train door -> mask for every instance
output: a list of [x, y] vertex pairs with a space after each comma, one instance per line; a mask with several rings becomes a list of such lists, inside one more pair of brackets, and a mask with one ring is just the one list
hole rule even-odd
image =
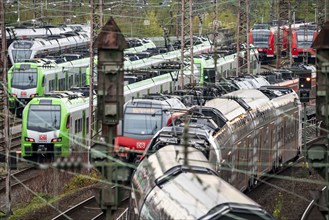
[[82, 144], [85, 145], [86, 143], [86, 138], [87, 140], [86, 133], [86, 132], [88, 128], [86, 125], [86, 112], [84, 111], [82, 111]]
[[262, 157], [262, 168], [263, 168], [262, 172], [264, 173], [270, 171], [269, 160], [268, 160], [271, 150], [271, 138], [270, 125], [266, 125], [268, 126], [264, 127], [263, 141], [264, 145]]
[[288, 156], [287, 154], [289, 147], [290, 143], [289, 142], [289, 135], [290, 133], [288, 125], [288, 120], [289, 120], [287, 116], [284, 116], [283, 121], [283, 145], [281, 149], [281, 154], [280, 161], [279, 159], [280, 165], [284, 160], [285, 162]]
[[272, 169], [273, 161], [275, 161], [275, 157], [277, 149], [276, 132], [275, 123], [273, 122], [271, 123], [270, 124], [270, 137], [269, 135], [270, 143], [269, 156], [268, 158], [267, 169], [270, 170]]
[[55, 73], [55, 79], [54, 86], [54, 90], [58, 90], [58, 73]]
[[259, 137], [258, 152], [257, 169], [257, 175], [259, 178], [262, 174], [261, 173], [262, 168], [261, 165], [262, 167], [262, 162], [261, 158], [262, 160], [263, 141], [263, 127], [259, 129], [259, 134], [258, 139]]
[[70, 132], [69, 140], [70, 146], [73, 146], [74, 142], [75, 132], [75, 119], [74, 121], [71, 113], [70, 116], [70, 120], [69, 118], [70, 122], [69, 121], [70, 125], [70, 130], [69, 134]]
[[82, 72], [80, 67], [79, 70], [79, 81], [78, 86], [81, 87], [82, 87], [83, 82], [82, 81]]
[[69, 89], [69, 82], [68, 75], [68, 71], [65, 71], [65, 90]]
[[245, 190], [248, 185], [249, 181], [249, 180], [253, 179], [251, 178], [253, 173], [252, 166], [252, 156], [251, 139], [251, 135], [248, 135], [245, 139], [238, 143], [237, 148], [238, 146], [238, 152], [236, 161], [237, 161], [236, 167], [237, 169], [237, 177], [238, 175], [237, 181], [238, 189], [241, 191]]

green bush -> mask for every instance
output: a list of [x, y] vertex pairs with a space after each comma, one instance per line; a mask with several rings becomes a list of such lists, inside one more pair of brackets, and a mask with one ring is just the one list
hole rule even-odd
[[90, 175], [78, 175], [73, 177], [68, 183], [64, 185], [64, 188], [65, 192], [76, 190], [83, 187], [95, 184], [99, 181], [100, 178], [98, 172], [94, 170], [93, 170]]

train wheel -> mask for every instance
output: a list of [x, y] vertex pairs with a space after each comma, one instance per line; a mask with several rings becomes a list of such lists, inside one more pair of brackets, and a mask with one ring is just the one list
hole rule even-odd
[[258, 183], [256, 176], [255, 175], [251, 177], [248, 182], [248, 191], [252, 191]]

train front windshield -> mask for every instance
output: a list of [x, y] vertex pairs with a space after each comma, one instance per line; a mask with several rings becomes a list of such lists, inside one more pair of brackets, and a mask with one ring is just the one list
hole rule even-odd
[[60, 129], [61, 113], [60, 109], [61, 109], [60, 105], [30, 105], [27, 122], [27, 129], [39, 132], [47, 132], [51, 131], [58, 130]]
[[21, 62], [25, 60], [27, 60], [31, 59], [32, 50], [13, 50], [12, 53], [14, 63]]
[[264, 30], [258, 31], [260, 30], [254, 30], [252, 34], [253, 34], [253, 45], [257, 48], [268, 48], [269, 46], [269, 34], [270, 34], [269, 30]]
[[128, 137], [133, 135], [142, 136], [153, 136], [156, 132], [162, 128], [162, 113], [161, 109], [141, 108], [128, 108], [124, 116], [124, 128], [123, 130], [124, 136], [128, 136]]
[[298, 48], [302, 48], [306, 49], [311, 47], [313, 40], [313, 31], [305, 31], [301, 30], [303, 31], [298, 31], [297, 34], [297, 42]]
[[33, 44], [32, 42], [22, 41], [16, 41], [18, 42], [14, 42], [12, 53], [13, 60], [15, 63], [18, 62], [26, 60], [31, 59], [32, 50], [30, 50]]
[[37, 73], [37, 69], [14, 69], [12, 75], [11, 84], [12, 88], [23, 89], [23, 90], [27, 89], [36, 88], [37, 86], [37, 78], [38, 80]]

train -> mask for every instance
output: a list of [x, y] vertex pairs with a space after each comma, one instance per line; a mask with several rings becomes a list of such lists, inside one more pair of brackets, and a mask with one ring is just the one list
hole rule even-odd
[[[6, 35], [7, 45], [10, 45], [13, 41], [18, 40], [29, 39], [40, 38], [44, 38], [61, 35], [62, 34], [70, 33], [78, 31], [85, 31], [89, 33], [90, 33], [90, 27], [89, 25], [79, 24], [71, 24], [73, 25], [57, 26], [48, 26], [46, 25], [33, 27], [35, 26], [24, 26], [24, 25], [17, 27], [7, 27], [6, 30]], [[0, 32], [0, 39], [2, 38]]]
[[34, 58], [41, 58], [59, 56], [64, 53], [73, 53], [87, 51], [90, 39], [90, 33], [84, 32], [73, 32], [75, 33], [63, 34], [49, 38], [37, 38], [26, 40], [27, 39], [20, 40], [16, 40], [11, 43], [8, 48], [8, 55], [12, 65], [15, 63], [33, 59]]
[[[69, 87], [89, 85], [89, 64], [90, 62], [88, 57], [82, 57], [76, 56], [73, 61], [71, 58], [65, 58], [73, 55], [65, 54], [55, 59], [40, 58], [19, 63], [15, 63], [8, 72], [8, 89], [10, 96], [9, 103], [10, 101], [10, 109], [14, 114], [15, 110], [17, 114], [20, 118], [24, 106], [34, 97], [41, 96], [46, 92], [58, 90], [62, 91], [71, 88]], [[162, 59], [150, 58], [158, 62], [163, 62], [164, 59], [171, 59], [171, 54], [169, 53], [167, 57], [163, 55], [160, 56], [166, 58]], [[97, 74], [95, 74], [94, 81], [97, 82]], [[133, 66], [137, 66], [139, 65], [133, 62]], [[166, 78], [166, 82], [169, 86], [168, 78]], [[126, 62], [125, 67], [129, 68]], [[71, 60], [67, 62], [63, 62], [63, 61]], [[95, 60], [97, 60], [96, 56]]]
[[275, 55], [275, 47], [274, 43], [275, 33], [268, 25], [260, 25], [258, 24], [251, 30], [249, 34], [250, 42], [257, 50], [259, 54], [259, 57], [260, 61], [265, 61], [269, 60], [274, 59]]
[[[202, 220], [211, 219], [262, 219], [273, 220], [274, 218], [258, 204], [236, 189], [221, 178], [216, 171], [215, 165], [209, 162], [207, 157], [198, 149], [207, 147], [200, 142], [199, 148], [192, 146], [184, 148], [183, 144], [168, 144], [157, 151], [140, 162], [133, 175], [131, 183], [130, 212], [131, 219], [198, 219]], [[183, 159], [187, 157], [187, 162]]]
[[[306, 53], [309, 58], [307, 62], [311, 63], [315, 63], [315, 50], [311, 48], [311, 45], [314, 41], [317, 35], [317, 29], [314, 24], [310, 23], [299, 23], [295, 24], [292, 24], [291, 29], [292, 36], [291, 49], [292, 56], [295, 62], [304, 62], [303, 58]], [[271, 27], [265, 24], [256, 24], [253, 29], [250, 30], [249, 35], [250, 43], [253, 44], [259, 53], [259, 57], [262, 62], [270, 61], [277, 56], [276, 51], [277, 44], [276, 42], [278, 27]], [[286, 25], [282, 25], [280, 28], [280, 34], [282, 38], [282, 42], [280, 42], [282, 46], [281, 55], [286, 56], [288, 55], [289, 35], [289, 27]]]
[[[21, 152], [23, 158], [32, 161], [38, 161], [45, 159], [53, 159], [59, 157], [67, 157], [71, 154], [72, 150], [79, 150], [76, 146], [85, 143], [88, 134], [89, 118], [89, 94], [75, 88], [74, 91], [61, 91], [45, 93], [43, 97], [36, 97], [29, 102], [24, 109], [22, 119]], [[94, 96], [94, 104], [96, 104], [96, 96]]]
[[89, 77], [86, 72], [86, 70], [89, 66], [89, 58], [83, 58], [81, 59], [73, 60], [69, 62], [54, 62], [53, 60], [43, 59], [31, 60], [30, 62], [16, 63], [8, 70], [8, 92], [10, 96], [9, 99], [9, 107], [10, 111], [20, 116], [25, 105], [32, 99], [37, 96], [41, 96], [45, 93], [52, 91], [59, 90], [61, 91], [66, 90], [72, 87], [89, 85]]
[[139, 159], [138, 155], [142, 155], [146, 147], [153, 136], [157, 132], [163, 127], [168, 125], [172, 122], [173, 118], [177, 117], [181, 114], [171, 114], [173, 109], [180, 110], [186, 109], [186, 107], [178, 98], [159, 94], [149, 94], [147, 97], [132, 99], [124, 104], [123, 116], [123, 120], [120, 120], [117, 131], [117, 135], [115, 138], [115, 151], [120, 152], [133, 151], [133, 153], [119, 153], [117, 154], [120, 158], [129, 162], [135, 161]]
[[128, 47], [129, 48], [125, 49], [124, 53], [136, 53], [144, 51], [148, 50], [146, 49], [154, 48], [157, 46], [149, 39], [143, 38], [145, 39], [131, 39], [127, 40], [127, 43]]
[[186, 121], [182, 116], [180, 123], [177, 118], [173, 126], [163, 128], [155, 134], [141, 157], [141, 161], [150, 156], [166, 145], [171, 144], [184, 144], [184, 134], [189, 139], [186, 144], [202, 151], [210, 163], [215, 165], [215, 171], [219, 173], [220, 177], [241, 191], [251, 190], [258, 184], [258, 180], [267, 173], [272, 171], [276, 171], [286, 164], [297, 159], [301, 152], [302, 143], [301, 140], [301, 105], [298, 96], [290, 87], [266, 86], [258, 89], [251, 89], [239, 90], [207, 101], [204, 106], [195, 106], [189, 109], [194, 115], [199, 114], [203, 117], [207, 117], [211, 122], [204, 123], [196, 117], [191, 117], [188, 123], [189, 127], [188, 131], [184, 130]]
[[316, 51], [315, 49], [311, 48], [312, 43], [313, 43], [317, 36], [318, 32], [317, 28], [313, 25], [304, 25], [299, 27], [299, 29], [292, 32], [292, 56], [295, 62], [300, 62], [315, 63]]
[[[136, 59], [130, 60], [128, 55], [125, 60], [124, 63], [124, 68], [128, 71], [132, 71], [140, 69], [144, 69], [154, 67], [164, 62], [169, 61], [176, 61], [180, 59], [181, 57], [181, 50], [177, 49], [178, 50], [165, 50], [161, 53], [157, 53], [153, 55], [149, 52], [145, 51], [143, 55], [145, 56], [140, 59]], [[199, 44], [195, 44], [193, 47], [193, 52], [195, 55], [203, 53], [209, 52], [211, 48], [211, 43], [208, 39], [204, 38], [198, 38], [199, 40]], [[185, 53], [185, 54], [189, 54], [190, 53], [190, 49], [188, 49]], [[138, 53], [134, 54], [129, 54], [131, 55], [129, 56], [134, 55], [138, 56]], [[145, 53], [148, 53], [146, 57]]]
[[[183, 89], [181, 84], [185, 85], [195, 83], [202, 85], [206, 83], [215, 83], [215, 73], [219, 74], [223, 78], [231, 77], [236, 75], [236, 52], [222, 57], [217, 60], [217, 71], [215, 71], [215, 63], [212, 56], [202, 54], [193, 58], [194, 68], [193, 75], [194, 81], [192, 78], [191, 65], [186, 64], [183, 71], [183, 77], [180, 71], [182, 63], [164, 60], [158, 66], [154, 66], [152, 74], [152, 76], [148, 76], [145, 72], [141, 72], [142, 79], [133, 83], [125, 85], [124, 88], [125, 101], [129, 101], [133, 97], [138, 98], [148, 94], [158, 92], [162, 93], [166, 92], [171, 93], [176, 90]], [[260, 69], [260, 65], [257, 61], [258, 51], [251, 51], [251, 73], [254, 74], [258, 73]], [[136, 71], [135, 76], [138, 76], [138, 71]], [[241, 54], [246, 53], [243, 50]], [[134, 76], [134, 73], [129, 75]], [[156, 72], [154, 77], [154, 71]], [[207, 56], [207, 58], [203, 57]]]

